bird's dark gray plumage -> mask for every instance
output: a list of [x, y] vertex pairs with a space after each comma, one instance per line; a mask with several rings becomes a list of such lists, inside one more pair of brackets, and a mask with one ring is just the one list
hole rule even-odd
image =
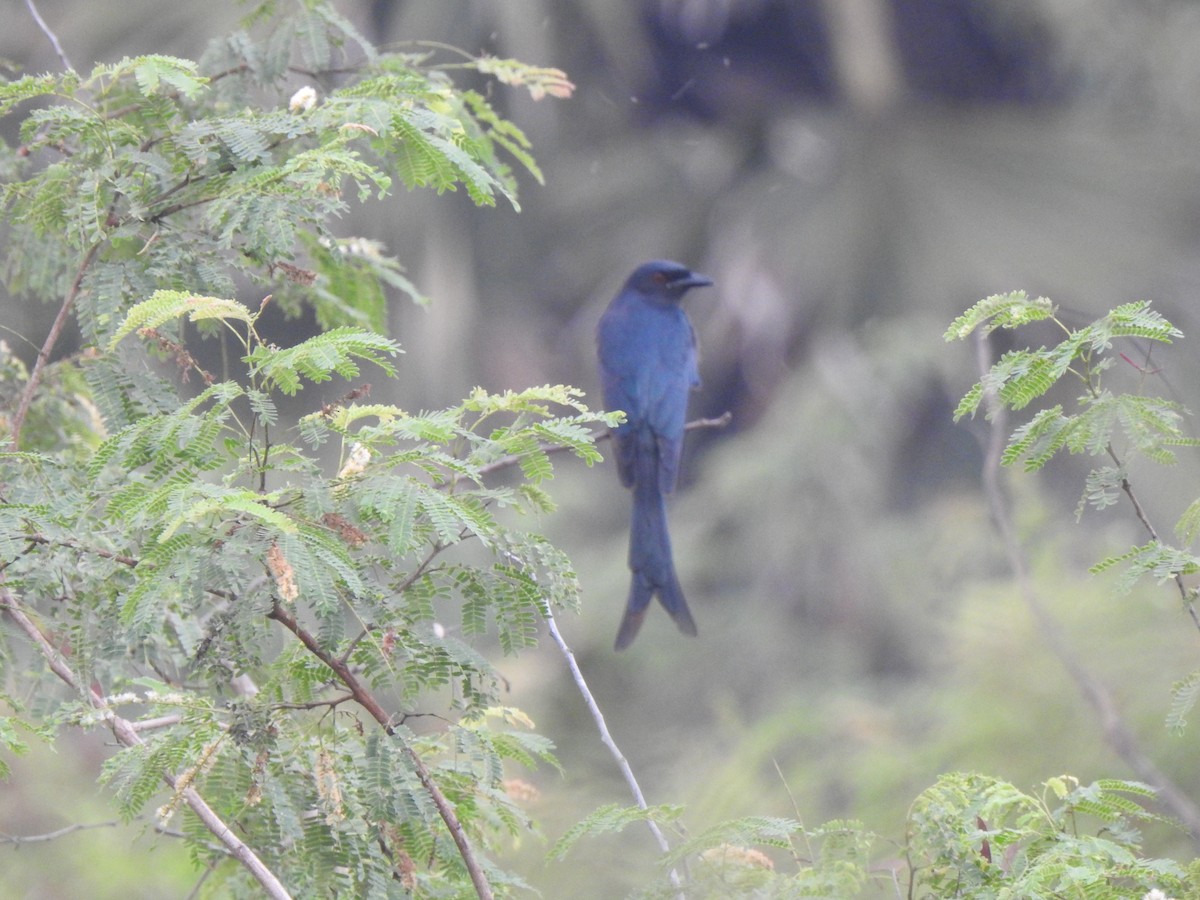
[[598, 326], [597, 341], [605, 409], [625, 411], [626, 419], [612, 434], [620, 481], [634, 492], [629, 553], [632, 582], [626, 608], [616, 639], [616, 650], [624, 649], [634, 640], [653, 596], [657, 596], [681, 631], [692, 636], [698, 633], [674, 569], [665, 508], [665, 495], [674, 489], [678, 477], [689, 393], [700, 385], [694, 330], [680, 303], [689, 288], [711, 285], [711, 280], [675, 262], [656, 260], [638, 266], [604, 313]]

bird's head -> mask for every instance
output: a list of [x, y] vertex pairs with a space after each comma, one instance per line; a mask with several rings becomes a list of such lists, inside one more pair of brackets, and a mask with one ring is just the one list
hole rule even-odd
[[626, 289], [633, 289], [646, 296], [670, 302], [678, 302], [689, 288], [713, 285], [712, 280], [700, 274], [693, 272], [681, 264], [665, 260], [656, 260], [642, 264], [632, 273], [627, 282]]

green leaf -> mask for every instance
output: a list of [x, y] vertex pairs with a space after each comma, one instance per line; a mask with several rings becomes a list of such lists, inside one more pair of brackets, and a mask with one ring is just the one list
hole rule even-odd
[[78, 84], [78, 76], [73, 73], [67, 73], [61, 76], [53, 74], [29, 75], [10, 81], [0, 81], [0, 116], [8, 114], [14, 107], [27, 100], [54, 94], [71, 95]]
[[555, 843], [547, 853], [548, 859], [561, 861], [581, 838], [621, 832], [629, 824], [651, 820], [661, 825], [676, 821], [683, 812], [682, 807], [674, 805], [661, 805], [644, 808], [634, 807], [623, 807], [616, 804], [608, 804], [595, 810], [584, 819], [567, 830]]
[[980, 301], [953, 321], [944, 336], [946, 341], [962, 340], [978, 329], [982, 337], [997, 328], [1012, 328], [1053, 317], [1056, 310], [1049, 300], [1043, 297], [1031, 300], [1025, 291], [1016, 291], [1006, 294], [992, 295]]
[[1151, 309], [1148, 300], [1120, 305], [1094, 324], [1091, 344], [1093, 351], [1107, 348], [1114, 337], [1135, 337], [1170, 344], [1174, 338], [1181, 338], [1183, 334], [1157, 312]]
[[1195, 540], [1200, 531], [1200, 498], [1191, 502], [1176, 524], [1175, 533], [1181, 541], [1189, 544]]
[[1039, 411], [1028, 423], [1017, 428], [1013, 433], [1001, 457], [1002, 465], [1010, 465], [1022, 458], [1026, 459], [1025, 467], [1028, 472], [1041, 467], [1066, 443], [1075, 420], [1062, 415], [1061, 404]]
[[109, 342], [107, 349], [111, 352], [124, 337], [133, 332], [156, 327], [186, 314], [191, 322], [214, 319], [240, 321], [252, 326], [257, 317], [246, 306], [235, 300], [196, 295], [185, 292], [170, 290], [158, 290], [148, 299], [137, 304], [130, 309], [123, 322]]
[[191, 61], [168, 56], [155, 55], [139, 57], [132, 61], [134, 74], [138, 84], [144, 94], [148, 97], [158, 92], [160, 84], [164, 82], [190, 100], [195, 100], [207, 85], [209, 79], [197, 75], [197, 64]]
[[1085, 506], [1090, 506], [1097, 510], [1101, 510], [1118, 503], [1126, 478], [1126, 473], [1123, 467], [1104, 466], [1093, 470], [1088, 474], [1085, 484], [1085, 488], [1076, 510], [1076, 519], [1079, 520], [1082, 516]]
[[1005, 353], [981, 381], [985, 388], [995, 390], [1003, 403], [1014, 410], [1021, 409], [1034, 400], [1044, 395], [1066, 371], [1074, 355], [1042, 349], [1034, 351], [1014, 350]]
[[284, 533], [296, 532], [296, 526], [292, 519], [272, 507], [270, 503], [279, 501], [277, 496], [263, 495], [244, 489], [231, 489], [208, 486], [199, 491], [194, 499], [189, 498], [189, 505], [167, 522], [157, 538], [159, 542], [168, 541], [180, 527], [214, 516], [223, 519], [241, 514], [257, 520], [277, 531]]
[[1176, 735], [1182, 735], [1186, 727], [1187, 717], [1191, 712], [1200, 696], [1200, 671], [1194, 671], [1185, 678], [1176, 682], [1171, 689], [1172, 702], [1166, 721], [1167, 728]]
[[793, 819], [779, 817], [750, 816], [722, 822], [672, 849], [669, 859], [679, 861], [689, 855], [724, 844], [744, 845], [748, 846], [762, 845], [786, 849], [791, 848], [793, 836], [802, 832], [802, 824]]
[[247, 400], [258, 419], [266, 425], [275, 425], [278, 419], [278, 411], [270, 396], [263, 392], [249, 388], [246, 392]]
[[963, 397], [960, 401], [953, 414], [953, 419], [955, 423], [967, 415], [974, 416], [984, 396], [984, 387], [982, 383], [977, 382]]
[[277, 388], [289, 396], [297, 393], [301, 388], [303, 378], [317, 384], [330, 380], [335, 374], [345, 379], [354, 379], [361, 373], [356, 360], [372, 362], [390, 376], [395, 374], [395, 369], [387, 359], [402, 352], [396, 343], [379, 335], [349, 326], [345, 326], [315, 336], [291, 348], [283, 349], [265, 346], [257, 346], [245, 359], [255, 374], [264, 380], [266, 385]]
[[1129, 592], [1140, 577], [1148, 576], [1160, 583], [1178, 576], [1200, 573], [1200, 558], [1191, 552], [1155, 541], [1143, 545], [1134, 547], [1120, 556], [1106, 558], [1089, 569], [1092, 574], [1098, 574], [1121, 564], [1128, 564], [1125, 572], [1117, 585], [1118, 592]]

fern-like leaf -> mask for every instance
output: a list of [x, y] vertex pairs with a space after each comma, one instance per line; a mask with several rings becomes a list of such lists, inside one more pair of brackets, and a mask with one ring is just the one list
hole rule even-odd
[[317, 383], [330, 380], [335, 374], [351, 380], [361, 374], [356, 359], [373, 363], [390, 376], [396, 373], [388, 358], [402, 352], [395, 342], [371, 332], [347, 326], [319, 334], [291, 348], [283, 349], [265, 346], [256, 347], [246, 358], [253, 372], [264, 380], [267, 385], [277, 388], [289, 396], [297, 393], [302, 387], [302, 378]]
[[567, 830], [555, 843], [547, 853], [548, 859], [561, 860], [583, 837], [618, 833], [630, 824], [650, 820], [660, 824], [667, 824], [676, 820], [682, 813], [682, 807], [674, 805], [661, 805], [644, 808], [634, 807], [623, 807], [616, 804], [608, 804], [595, 810], [584, 819]]
[[197, 64], [191, 61], [163, 55], [141, 56], [132, 61], [134, 76], [143, 94], [148, 97], [158, 92], [162, 84], [166, 84], [190, 100], [195, 100], [207, 85], [208, 79], [197, 74]]
[[215, 516], [220, 518], [246, 516], [280, 532], [291, 533], [296, 530], [296, 524], [287, 516], [270, 505], [278, 500], [277, 496], [259, 494], [253, 491], [212, 486], [203, 486], [196, 491], [182, 511], [167, 522], [158, 536], [158, 541], [168, 541], [182, 526]]
[[1095, 332], [1091, 344], [1094, 350], [1106, 349], [1114, 337], [1135, 337], [1165, 343], [1171, 343], [1173, 339], [1180, 338], [1184, 335], [1155, 310], [1151, 309], [1148, 301], [1140, 301], [1120, 305], [1094, 324]]
[[213, 319], [241, 321], [249, 325], [255, 321], [255, 315], [245, 306], [237, 301], [213, 297], [199, 296], [174, 290], [158, 290], [148, 299], [137, 304], [129, 311], [121, 325], [110, 340], [108, 346], [110, 352], [128, 334], [142, 329], [156, 328], [166, 322], [186, 314], [190, 322]]
[[1178, 681], [1171, 687], [1171, 694], [1172, 700], [1170, 709], [1166, 719], [1166, 726], [1174, 734], [1181, 735], [1186, 727], [1187, 719], [1200, 696], [1200, 671], [1194, 671], [1185, 678]]
[[688, 856], [725, 844], [744, 846], [760, 845], [786, 849], [791, 847], [792, 837], [802, 831], [802, 826], [798, 821], [789, 818], [758, 816], [750, 816], [723, 822], [673, 848], [669, 858], [675, 863]]
[[1126, 593], [1131, 590], [1139, 578], [1147, 576], [1160, 583], [1168, 579], [1200, 572], [1200, 558], [1190, 552], [1154, 540], [1144, 545], [1134, 547], [1120, 556], [1106, 558], [1089, 569], [1094, 575], [1103, 572], [1123, 563], [1127, 563], [1127, 569], [1118, 582], [1117, 588], [1119, 592]]
[[984, 337], [996, 328], [1012, 328], [1053, 317], [1055, 310], [1053, 304], [1043, 297], [1031, 300], [1025, 292], [1020, 290], [1005, 294], [992, 295], [978, 302], [956, 319], [947, 330], [944, 336], [947, 341], [964, 339], [978, 329]]
[[1117, 503], [1126, 480], [1126, 470], [1122, 467], [1103, 466], [1091, 471], [1086, 478], [1084, 491], [1076, 508], [1076, 519], [1080, 520], [1086, 505], [1099, 511]]

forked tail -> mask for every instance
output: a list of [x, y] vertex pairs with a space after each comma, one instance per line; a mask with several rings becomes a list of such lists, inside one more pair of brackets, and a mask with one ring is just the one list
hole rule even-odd
[[664, 497], [659, 489], [656, 460], [646, 471], [639, 471], [634, 487], [629, 553], [629, 567], [632, 573], [630, 593], [615, 643], [615, 649], [622, 650], [632, 643], [640, 628], [651, 600], [656, 595], [681, 632], [693, 636], [697, 635], [697, 628], [689, 610], [674, 567], [668, 530]]

